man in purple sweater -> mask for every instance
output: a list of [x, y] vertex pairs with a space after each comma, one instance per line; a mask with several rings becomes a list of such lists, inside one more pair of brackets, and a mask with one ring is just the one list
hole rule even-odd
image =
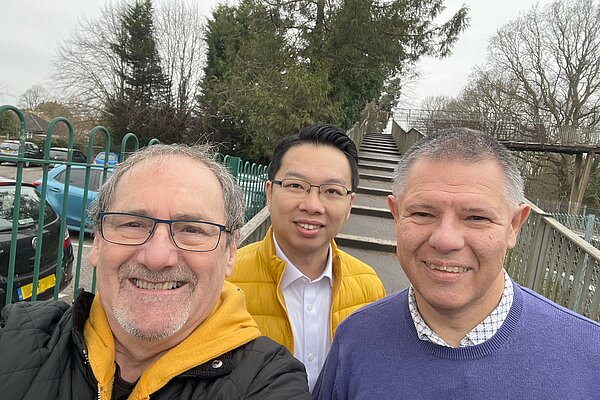
[[515, 244], [519, 230], [531, 211], [524, 202], [523, 181], [509, 152], [493, 138], [478, 131], [454, 128], [427, 136], [411, 148], [401, 160], [396, 171], [392, 196], [387, 200], [395, 220], [398, 260], [411, 283], [411, 287], [357, 311], [342, 323], [338, 329], [329, 355], [313, 392], [313, 399], [545, 399], [600, 399], [600, 324], [580, 316], [513, 282], [503, 268], [505, 255]]

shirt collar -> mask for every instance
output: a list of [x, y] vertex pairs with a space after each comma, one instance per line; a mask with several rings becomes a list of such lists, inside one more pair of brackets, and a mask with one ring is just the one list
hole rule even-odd
[[313, 280], [312, 281], [307, 277], [289, 260], [280, 247], [277, 241], [274, 232], [273, 234], [273, 240], [277, 257], [286, 262], [287, 266], [283, 275], [280, 286], [282, 290], [298, 279], [305, 277], [310, 282], [316, 282], [322, 279], [328, 279], [329, 286], [333, 287], [332, 270], [332, 254], [331, 243], [329, 246], [326, 264], [325, 268], [320, 276]]
[[[466, 347], [480, 344], [490, 339], [498, 330], [506, 318], [513, 303], [514, 291], [512, 280], [504, 269], [504, 288], [502, 296], [498, 305], [485, 319], [469, 332], [466, 335], [460, 342], [459, 347]], [[450, 347], [444, 340], [427, 325], [417, 308], [415, 294], [413, 286], [411, 285], [408, 292], [409, 300], [409, 308], [417, 333], [419, 339], [443, 346]]]

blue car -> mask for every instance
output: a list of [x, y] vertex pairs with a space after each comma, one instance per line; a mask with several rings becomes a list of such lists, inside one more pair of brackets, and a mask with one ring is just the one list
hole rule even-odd
[[[97, 196], [97, 191], [105, 180], [103, 176], [106, 170], [106, 180], [112, 175], [114, 168], [90, 167], [90, 173], [89, 188], [87, 196], [87, 203], [85, 209], [83, 206], [83, 199], [85, 184], [86, 167], [75, 165], [71, 167], [68, 192], [67, 197], [67, 209], [63, 211], [63, 200], [65, 197], [65, 184], [67, 167], [64, 165], [59, 165], [48, 172], [48, 179], [47, 200], [62, 218], [66, 220], [66, 224], [70, 230], [79, 231], [82, 216], [86, 216], [86, 222], [84, 231], [88, 233], [92, 233], [92, 228], [87, 215], [87, 211], [91, 203]], [[41, 178], [33, 183], [41, 193], [42, 182]]]
[[[117, 153], [113, 152], [109, 152], [108, 157], [108, 163], [106, 163], [110, 166], [115, 166], [119, 165], [119, 156]], [[106, 156], [105, 152], [99, 152], [96, 156], [93, 161], [94, 164], [104, 165], [105, 164]]]

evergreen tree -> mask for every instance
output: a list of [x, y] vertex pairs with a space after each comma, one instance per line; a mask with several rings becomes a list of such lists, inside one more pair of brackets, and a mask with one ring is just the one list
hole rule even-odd
[[390, 108], [398, 94], [390, 91], [401, 86], [398, 80], [423, 55], [444, 57], [467, 24], [467, 9], [463, 7], [445, 23], [438, 24], [438, 16], [443, 10], [443, 0], [425, 0], [416, 2], [401, 0], [289, 0], [284, 2], [263, 0], [242, 0], [236, 5], [216, 8], [207, 26], [206, 40], [208, 47], [207, 66], [202, 84], [201, 109], [213, 128], [223, 137], [228, 137], [232, 143], [243, 143], [246, 157], [267, 156], [278, 138], [312, 122], [329, 122], [347, 129], [360, 119], [360, 114], [368, 102], [379, 100], [384, 93], [386, 106]]
[[110, 99], [106, 105], [108, 116], [105, 122], [113, 135], [113, 142], [119, 142], [124, 135], [129, 132], [135, 132], [142, 143], [160, 134], [168, 141], [169, 133], [168, 116], [172, 111], [172, 100], [170, 90], [170, 85], [162, 71], [160, 58], [156, 46], [154, 25], [152, 17], [152, 4], [151, 0], [138, 1], [126, 8], [121, 18], [121, 28], [117, 36], [119, 41], [111, 44], [111, 48], [118, 56], [121, 66], [113, 72], [120, 76], [123, 85], [116, 97]]
[[10, 111], [5, 111], [0, 114], [0, 134], [4, 139], [9, 137], [14, 138], [19, 138], [19, 132], [20, 126], [18, 118], [14, 112]]

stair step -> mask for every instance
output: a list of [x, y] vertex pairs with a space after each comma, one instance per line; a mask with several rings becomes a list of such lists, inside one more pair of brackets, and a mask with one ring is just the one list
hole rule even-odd
[[395, 240], [395, 221], [391, 218], [372, 217], [368, 215], [351, 213], [349, 218], [342, 228], [341, 233], [352, 235], [358, 235], [376, 239]]
[[389, 252], [385, 252], [363, 249], [354, 247], [344, 246], [337, 242], [340, 248], [347, 253], [368, 264], [374, 269], [384, 285], [386, 292], [388, 295], [404, 289], [410, 285], [409, 281], [403, 271], [398, 262], [396, 254]]
[[396, 146], [396, 142], [393, 140], [384, 140], [363, 138], [361, 141], [361, 144], [377, 145]]
[[395, 253], [396, 249], [396, 242], [392, 240], [379, 239], [347, 234], [341, 233], [336, 236], [336, 244], [344, 246], [390, 253]]
[[389, 154], [400, 155], [400, 153], [397, 148], [387, 148], [379, 146], [360, 146], [360, 149], [357, 151], [371, 151], [375, 153], [385, 153]]
[[363, 139], [377, 139], [390, 140], [394, 140], [394, 138], [392, 135], [388, 134], [366, 133], [368, 134], [364, 135]]
[[392, 172], [393, 173], [396, 167], [388, 164], [378, 164], [362, 162], [359, 161], [358, 165], [359, 169], [361, 168], [377, 170]]
[[387, 182], [392, 182], [393, 178], [389, 175], [384, 175], [368, 173], [360, 171], [359, 172], [359, 178], [365, 180], [373, 180]]
[[354, 201], [353, 206], [364, 207], [368, 207], [380, 209], [388, 209], [387, 196], [374, 195], [364, 194], [357, 194]]
[[353, 204], [351, 211], [352, 214], [362, 215], [380, 218], [386, 218], [393, 219], [392, 215], [388, 208], [381, 208], [369, 206], [364, 206]]
[[363, 156], [370, 157], [376, 157], [380, 159], [384, 158], [393, 160], [398, 161], [402, 158], [402, 154], [398, 152], [394, 154], [386, 154], [380, 153], [376, 151], [370, 150], [365, 150], [363, 151], [359, 151], [359, 157]]
[[396, 144], [392, 142], [378, 142], [363, 140], [360, 145], [363, 146], [380, 146], [393, 148], [397, 148]]
[[359, 153], [359, 160], [370, 161], [375, 161], [383, 163], [387, 163], [388, 165], [392, 165], [394, 168], [396, 164], [397, 164], [399, 160], [397, 159], [391, 159], [387, 158], [379, 157], [376, 155], [360, 155]]
[[366, 146], [369, 147], [380, 147], [384, 148], [397, 149], [397, 147], [395, 143], [380, 143], [364, 141], [359, 145], [362, 147]]
[[392, 186], [392, 182], [390, 181], [377, 180], [366, 178], [362, 179], [360, 179], [359, 183], [359, 187], [373, 188], [378, 189], [391, 190]]
[[[359, 165], [359, 174], [365, 174], [365, 179], [374, 179], [366, 175], [382, 176], [387, 178], [386, 179], [392, 179], [394, 174], [393, 170], [385, 169], [386, 170], [371, 168], [360, 167]], [[361, 180], [362, 178], [363, 180], [362, 175], [361, 175]]]
[[395, 144], [395, 140], [392, 138], [376, 138], [365, 136], [361, 141], [361, 143], [369, 142], [370, 143], [384, 143]]
[[361, 194], [365, 194], [383, 196], [387, 196], [392, 194], [392, 191], [389, 189], [378, 188], [362, 186], [359, 186], [356, 191], [357, 193]]

